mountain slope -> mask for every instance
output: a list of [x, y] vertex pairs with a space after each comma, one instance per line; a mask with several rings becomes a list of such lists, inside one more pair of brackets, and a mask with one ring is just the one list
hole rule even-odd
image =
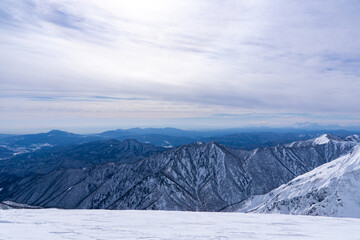
[[25, 176], [29, 174], [45, 174], [57, 169], [82, 168], [91, 165], [103, 164], [109, 162], [119, 162], [124, 163], [135, 162], [147, 157], [156, 152], [160, 152], [165, 150], [164, 148], [158, 147], [148, 144], [144, 144], [132, 139], [120, 142], [116, 140], [99, 141], [64, 147], [57, 147], [39, 150], [31, 153], [22, 154], [7, 160], [0, 161], [0, 174], [10, 174], [20, 176]]
[[338, 217], [360, 217], [360, 145], [356, 145], [350, 153], [300, 176], [272, 191], [267, 194], [258, 196], [254, 196], [232, 208], [242, 212], [273, 213], [294, 214], [331, 216]]
[[[226, 172], [228, 168], [225, 164], [224, 159], [230, 165], [232, 160], [238, 160], [230, 154], [226, 157], [221, 147], [216, 144], [197, 145], [188, 145], [159, 154], [154, 155], [137, 163], [129, 164], [108, 164], [80, 169], [70, 169], [52, 172], [43, 176], [34, 176], [25, 179], [12, 186], [8, 191], [14, 195], [11, 199], [16, 199], [20, 202], [31, 202], [35, 205], [46, 206], [55, 206], [67, 208], [84, 208], [145, 209], [149, 208], [160, 209], [189, 210], [212, 209], [217, 206], [203, 206], [206, 200], [205, 195], [213, 196], [214, 200], [209, 202], [213, 204], [219, 202], [225, 204], [221, 198], [229, 198], [227, 189], [221, 187], [226, 185], [233, 189], [238, 186], [232, 178], [227, 178]], [[237, 191], [239, 195], [244, 196], [241, 191]], [[218, 164], [215, 170], [213, 167]], [[210, 188], [215, 187], [215, 191]]]
[[121, 164], [116, 162], [76, 169], [61, 169], [45, 174], [35, 175], [9, 184], [0, 195], [0, 200], [7, 200], [46, 207], [81, 208], [132, 209], [155, 209], [201, 211], [218, 211], [252, 196], [266, 193], [300, 175], [350, 152], [357, 142], [335, 138], [329, 135], [324, 135], [319, 138], [280, 146], [253, 150], [249, 151], [232, 149], [216, 143], [186, 145], [153, 155], [138, 162]]
[[7, 159], [13, 156], [15, 152], [7, 148], [0, 146], [0, 161], [3, 160]]
[[[115, 140], [109, 140], [107, 141], [100, 141], [82, 144], [73, 146], [49, 148], [30, 153], [22, 154], [10, 159], [0, 161], [0, 199], [6, 200], [8, 190], [11, 186], [15, 186], [25, 178], [30, 177], [39, 178], [56, 170], [61, 172], [67, 169], [73, 169], [72, 171], [76, 172], [78, 168], [80, 169], [94, 165], [104, 164], [109, 162], [126, 163], [136, 162], [157, 152], [161, 152], [166, 149], [148, 144], [139, 143], [135, 140], [126, 140], [122, 142]], [[72, 178], [72, 176], [67, 177]]]

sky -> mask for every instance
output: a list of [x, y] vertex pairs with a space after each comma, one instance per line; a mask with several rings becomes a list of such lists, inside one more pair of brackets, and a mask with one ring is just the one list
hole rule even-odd
[[0, 132], [13, 133], [60, 129], [78, 132], [94, 132], [118, 128], [143, 127], [175, 127], [187, 129], [226, 128], [256, 126], [285, 127], [312, 124], [350, 126], [360, 126], [360, 2], [356, 0], [208, 0], [105, 0], [0, 0]]

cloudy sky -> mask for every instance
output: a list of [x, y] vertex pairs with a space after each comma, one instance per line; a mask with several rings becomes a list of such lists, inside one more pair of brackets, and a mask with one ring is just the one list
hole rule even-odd
[[95, 132], [114, 128], [145, 127], [177, 127], [186, 129], [255, 126], [291, 126], [305, 123], [334, 124], [345, 126], [360, 126], [360, 1], [353, 0], [155, 0], [0, 0], [0, 132], [29, 132], [56, 128], [78, 132]]

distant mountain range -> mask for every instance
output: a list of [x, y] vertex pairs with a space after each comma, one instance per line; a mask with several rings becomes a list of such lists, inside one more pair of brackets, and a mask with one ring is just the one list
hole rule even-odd
[[[321, 135], [324, 131], [303, 131], [295, 130], [288, 132], [283, 132], [279, 130], [274, 132], [258, 131], [251, 132], [243, 130], [233, 130], [233, 133], [229, 130], [195, 131], [188, 131], [172, 128], [134, 128], [125, 130], [120, 129], [97, 134], [83, 135], [56, 130], [45, 133], [21, 135], [8, 135], [0, 134], [0, 160], [7, 159], [19, 154], [36, 151], [40, 149], [58, 146], [66, 146], [91, 142], [108, 140], [112, 139], [122, 141], [128, 139], [134, 139], [140, 142], [168, 148], [177, 147], [186, 144], [198, 142], [208, 143], [209, 142], [216, 142], [233, 148], [244, 149], [253, 149], [261, 147], [268, 147], [295, 141], [303, 140], [316, 137]], [[356, 133], [340, 130], [335, 130], [330, 132], [339, 137], [344, 137]]]
[[[289, 182], [293, 179], [335, 159], [351, 153], [359, 143], [359, 137], [355, 135], [345, 138], [329, 135], [323, 135], [316, 138], [277, 146], [245, 150], [234, 149], [214, 142], [189, 144], [167, 150], [149, 145], [144, 145], [133, 140], [132, 144], [144, 150], [136, 152], [137, 160], [130, 155], [134, 148], [126, 148], [120, 153], [125, 156], [129, 154], [134, 161], [110, 161], [105, 157], [98, 162], [94, 160], [89, 166], [87, 161], [81, 162], [81, 156], [92, 156], [91, 152], [82, 152], [80, 147], [87, 145], [79, 145], [78, 157], [76, 147], [66, 150], [74, 159], [80, 159], [80, 165], [76, 166], [64, 164], [59, 167], [45, 167], [63, 159], [64, 154], [60, 149], [54, 158], [50, 158], [45, 149], [37, 152], [48, 157], [42, 158], [34, 153], [15, 161], [22, 161], [24, 170], [33, 169], [30, 173], [0, 180], [0, 200], [8, 200], [31, 205], [45, 207], [78, 208], [135, 209], [181, 210], [198, 211], [208, 211], [239, 210], [238, 205], [256, 195], [265, 194], [281, 185]], [[94, 150], [94, 156], [101, 158], [102, 152], [96, 149], [96, 144], [89, 148]], [[116, 145], [107, 143], [107, 147]], [[11, 166], [7, 174], [11, 175]], [[40, 162], [45, 165], [39, 167]], [[37, 169], [44, 169], [40, 173]], [[21, 169], [20, 165], [16, 169]]]
[[8, 158], [9, 157], [8, 153], [6, 156], [6, 151], [11, 151], [12, 155], [16, 155], [29, 152], [35, 151], [43, 148], [57, 146], [65, 146], [84, 143], [99, 140], [100, 138], [93, 136], [89, 136], [76, 134], [57, 130], [52, 130], [52, 131], [45, 133], [18, 135], [8, 136], [0, 139], [0, 160]]

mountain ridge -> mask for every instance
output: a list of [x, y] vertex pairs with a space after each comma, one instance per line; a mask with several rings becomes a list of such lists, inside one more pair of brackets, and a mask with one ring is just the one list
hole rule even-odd
[[246, 200], [235, 205], [228, 207], [225, 211], [234, 211], [260, 213], [277, 213], [288, 214], [317, 215], [339, 217], [360, 217], [360, 197], [358, 193], [360, 189], [360, 144], [357, 144], [349, 153], [336, 159], [333, 161], [320, 166], [304, 174], [299, 176], [264, 195], [253, 196]]
[[320, 145], [315, 139], [294, 144], [248, 150], [233, 149], [217, 143], [197, 143], [185, 145], [152, 155], [137, 162], [131, 163], [108, 163], [98, 166], [92, 166], [79, 169], [69, 169], [57, 170], [47, 174], [28, 177], [12, 184], [3, 196], [12, 201], [45, 207], [78, 208], [133, 209], [179, 210], [196, 211], [218, 211], [255, 195], [264, 194], [302, 174], [348, 153], [358, 142], [345, 140], [337, 141], [332, 139]]

